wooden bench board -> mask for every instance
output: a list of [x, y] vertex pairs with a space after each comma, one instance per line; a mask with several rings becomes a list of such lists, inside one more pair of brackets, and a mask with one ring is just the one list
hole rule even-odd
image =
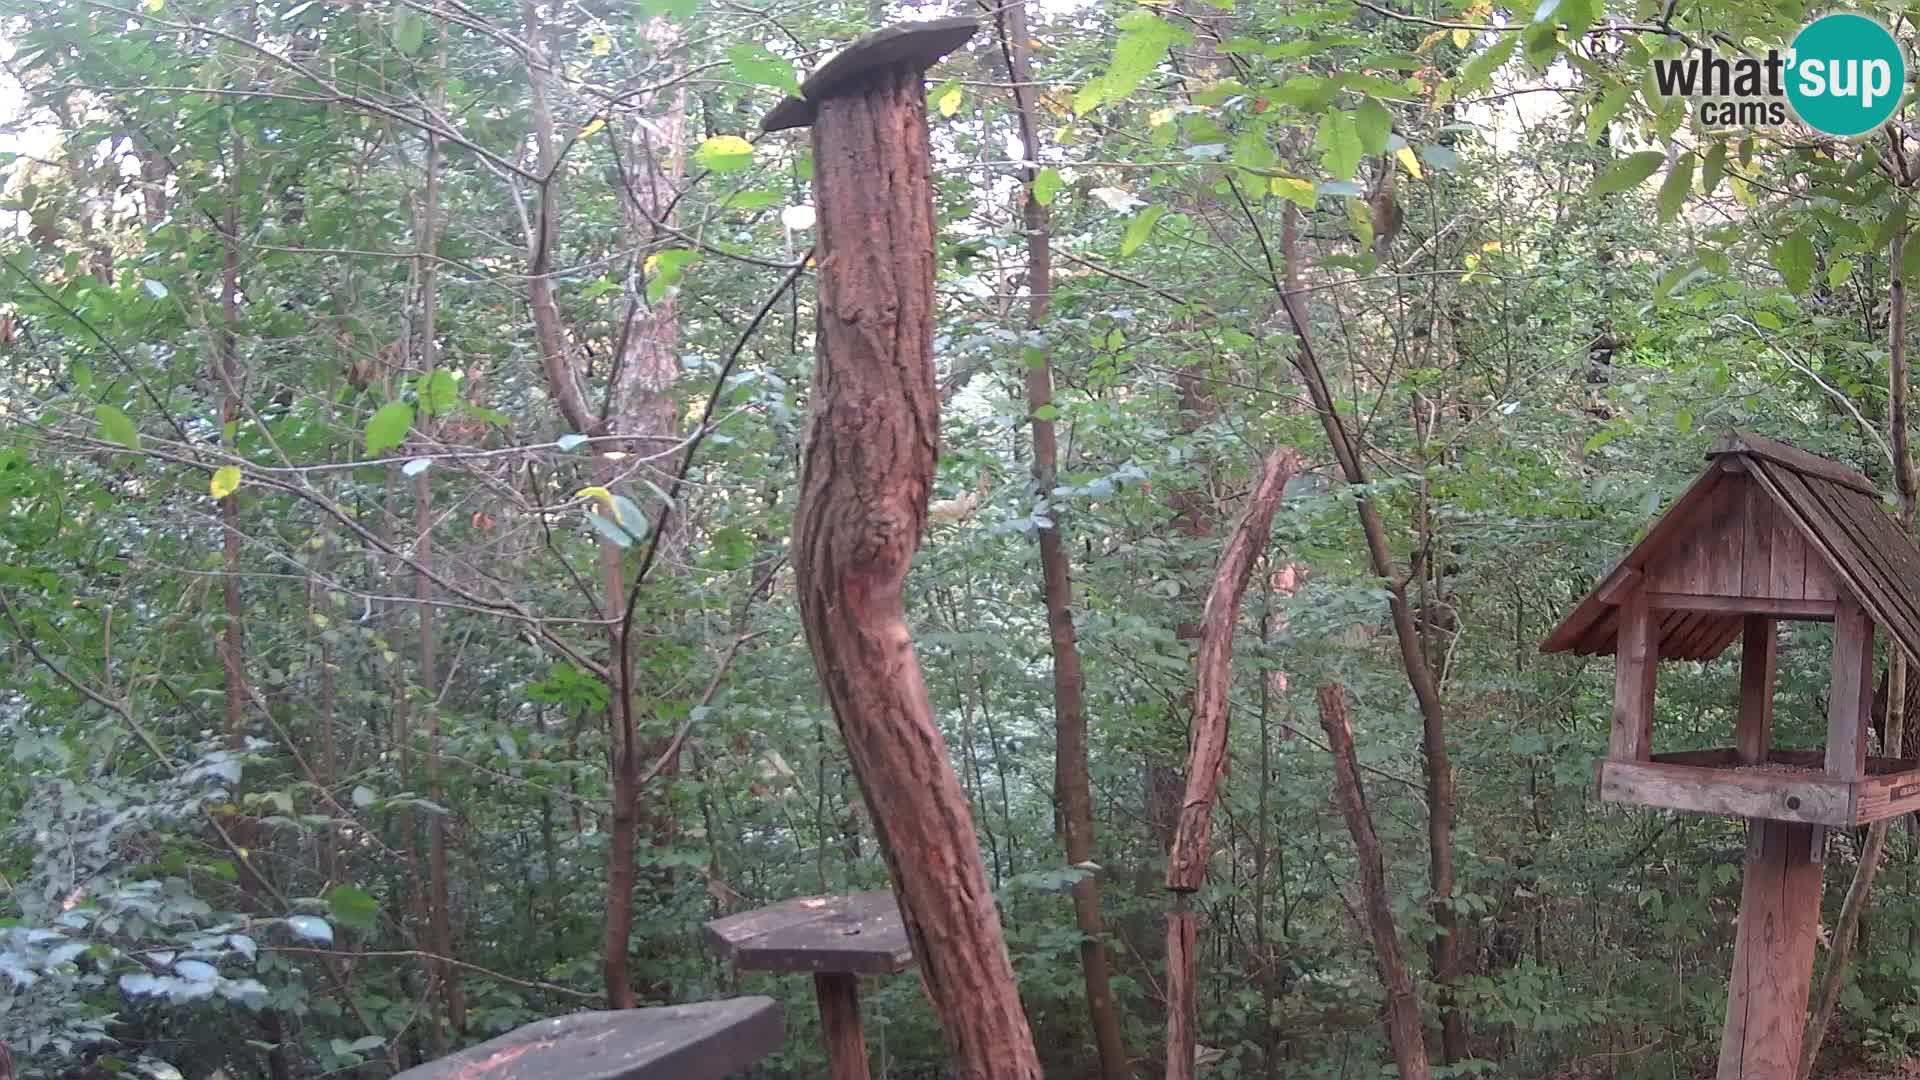
[[531, 1023], [492, 1040], [398, 1074], [395, 1080], [546, 1080], [560, 1076], [573, 1080], [717, 1080], [745, 1070], [782, 1046], [785, 1037], [781, 1004], [762, 995], [689, 1004], [575, 1014]]
[[[1650, 761], [1602, 760], [1598, 768], [1601, 801], [1693, 812], [1844, 827], [1855, 827], [1920, 809], [1920, 760], [1869, 757], [1866, 778], [1851, 782], [1817, 773], [1780, 773], [1740, 769], [1733, 748], [1655, 754]], [[1769, 762], [1819, 769], [1823, 759], [1821, 750], [1773, 750], [1768, 753]]]
[[889, 890], [878, 890], [846, 895], [796, 898], [759, 909], [706, 922], [706, 934], [741, 970], [888, 975], [912, 967], [914, 958], [894, 896]]

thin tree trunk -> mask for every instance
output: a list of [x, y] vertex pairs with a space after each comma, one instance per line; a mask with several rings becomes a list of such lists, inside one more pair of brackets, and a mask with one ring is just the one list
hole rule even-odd
[[1197, 1016], [1195, 959], [1193, 949], [1196, 927], [1185, 896], [1201, 888], [1211, 851], [1210, 828], [1218, 782], [1228, 758], [1232, 645], [1242, 599], [1256, 561], [1270, 537], [1272, 521], [1285, 487], [1298, 465], [1298, 455], [1288, 448], [1266, 454], [1244, 517], [1223, 546], [1203, 610], [1197, 659], [1185, 792], [1168, 861], [1166, 888], [1177, 896], [1168, 920], [1167, 945], [1168, 1040], [1167, 1080], [1190, 1080], [1194, 1076]]
[[[1890, 240], [1889, 329], [1889, 401], [1888, 423], [1894, 455], [1894, 476], [1902, 528], [1909, 536], [1914, 530], [1916, 507], [1916, 477], [1908, 430], [1910, 385], [1907, 349], [1907, 293], [1903, 264], [1910, 231], [1903, 222]], [[1798, 1074], [1801, 1080], [1810, 1078], [1837, 1003], [1860, 922], [1876, 877], [1892, 818], [1870, 823], [1855, 872], [1830, 940], [1829, 956], [1816, 997], [1817, 1003], [1804, 1039]], [[1882, 753], [1890, 757], [1902, 756], [1908, 679], [1912, 677], [1904, 651], [1894, 644], [1888, 648], [1889, 660]]]
[[1385, 996], [1383, 1022], [1401, 1080], [1427, 1080], [1431, 1075], [1423, 1039], [1420, 1002], [1403, 956], [1387, 890], [1383, 855], [1360, 778], [1350, 724], [1346, 712], [1344, 687], [1336, 683], [1321, 687], [1318, 694], [1319, 719], [1328, 737], [1336, 797], [1355, 845], [1363, 907], [1375, 948], [1375, 957]]
[[1452, 851], [1453, 777], [1446, 744], [1445, 708], [1437, 678], [1427, 659], [1421, 634], [1393, 557], [1385, 525], [1366, 488], [1370, 478], [1358, 449], [1339, 413], [1335, 397], [1315, 351], [1310, 324], [1298, 278], [1297, 209], [1286, 207], [1281, 252], [1283, 270], [1274, 267], [1276, 287], [1296, 338], [1295, 363], [1315, 407], [1344, 478], [1357, 490], [1355, 501], [1371, 567], [1389, 590], [1390, 612], [1403, 667], [1421, 713], [1428, 810], [1429, 886], [1431, 910], [1438, 932], [1428, 946], [1431, 970], [1440, 991], [1443, 1059], [1450, 1065], [1468, 1056], [1464, 1019], [1451, 994], [1458, 963], [1457, 919], [1452, 904], [1454, 873]]
[[[1071, 570], [1059, 526], [1064, 508], [1051, 504], [1047, 515], [1052, 524], [1037, 530], [1047, 623], [1053, 658], [1053, 691], [1056, 735], [1055, 790], [1067, 863], [1078, 867], [1093, 860], [1093, 820], [1084, 680], [1074, 621]], [[1049, 210], [1033, 194], [1040, 149], [1032, 99], [1032, 45], [1024, 0], [1004, 8], [999, 35], [1010, 75], [1026, 163], [1023, 169], [1023, 214], [1027, 240], [1028, 330], [1039, 331], [1046, 323], [1050, 302], [1051, 270]], [[1076, 922], [1082, 938], [1079, 952], [1089, 1016], [1100, 1061], [1100, 1074], [1108, 1080], [1123, 1080], [1130, 1075], [1119, 1019], [1112, 997], [1099, 878], [1091, 873], [1073, 886]], [[1049, 418], [1054, 399], [1051, 363], [1044, 354], [1026, 362], [1026, 386], [1032, 429], [1036, 498], [1051, 503], [1059, 466], [1055, 423]]]
[[818, 675], [857, 773], [929, 998], [942, 1024], [952, 1071], [963, 1080], [1024, 1080], [1041, 1076], [967, 803], [935, 720], [905, 617], [902, 588], [924, 530], [937, 453], [938, 409], [931, 341], [934, 269], [930, 158], [922, 79], [911, 67], [878, 69], [818, 103], [812, 136], [820, 242], [817, 346], [802, 483], [794, 524], [795, 574], [802, 622]]

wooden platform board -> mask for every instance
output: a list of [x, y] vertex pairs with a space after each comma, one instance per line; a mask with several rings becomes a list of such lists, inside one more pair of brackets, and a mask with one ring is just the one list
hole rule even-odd
[[893, 893], [884, 889], [848, 895], [798, 898], [705, 923], [706, 935], [742, 970], [888, 975], [912, 967], [914, 959]]
[[1876, 757], [1867, 760], [1867, 777], [1854, 783], [1822, 775], [1823, 752], [1815, 750], [1775, 750], [1768, 753], [1768, 764], [1811, 771], [1774, 771], [1740, 767], [1734, 748], [1655, 754], [1649, 762], [1604, 759], [1599, 766], [1599, 794], [1602, 801], [1713, 814], [1851, 828], [1920, 809], [1920, 760]]
[[770, 997], [752, 996], [684, 1005], [583, 1013], [532, 1023], [493, 1040], [399, 1074], [396, 1080], [547, 1080], [561, 1076], [572, 1080], [719, 1080], [745, 1070], [782, 1046], [784, 1036], [783, 1008]]

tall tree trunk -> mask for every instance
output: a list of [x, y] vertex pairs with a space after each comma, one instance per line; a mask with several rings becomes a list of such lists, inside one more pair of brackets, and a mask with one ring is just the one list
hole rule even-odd
[[1042, 1076], [965, 798], [935, 719], [907, 625], [901, 590], [923, 533], [937, 453], [939, 416], [932, 350], [934, 243], [929, 144], [921, 72], [900, 62], [863, 73], [818, 102], [812, 129], [820, 244], [817, 346], [801, 491], [794, 522], [795, 573], [802, 622], [816, 668], [861, 785], [929, 997], [942, 1023], [951, 1069], [962, 1080], [1023, 1080]]
[[[442, 806], [448, 805], [440, 770], [443, 745], [439, 704], [441, 688], [438, 670], [432, 583], [432, 496], [430, 475], [424, 472], [415, 477], [416, 522], [418, 574], [416, 584], [419, 635], [418, 658], [428, 737], [426, 772], [431, 797]], [[418, 346], [421, 371], [431, 376], [440, 365], [437, 344], [437, 279], [438, 223], [442, 154], [439, 137], [428, 135], [425, 180], [418, 231], [417, 276], [420, 284]], [[445, 813], [429, 815], [429, 885], [431, 949], [440, 957], [451, 960], [456, 952], [451, 918]], [[457, 1037], [465, 1028], [465, 1007], [457, 966], [436, 959], [431, 970], [442, 993], [445, 1021]], [[444, 44], [439, 55], [441, 70], [433, 92], [436, 109], [444, 109]]]
[[1431, 913], [1438, 931], [1428, 947], [1432, 977], [1440, 989], [1443, 1060], [1450, 1065], [1468, 1057], [1465, 1023], [1451, 992], [1458, 965], [1457, 919], [1452, 903], [1454, 872], [1452, 848], [1453, 778], [1446, 743], [1445, 708], [1438, 681], [1426, 655], [1420, 630], [1394, 559], [1384, 522], [1366, 489], [1370, 479], [1357, 444], [1345, 426], [1323, 367], [1318, 359], [1298, 273], [1298, 208], [1286, 207], [1281, 248], [1282, 268], [1274, 267], [1274, 282], [1296, 339], [1294, 361], [1314, 405], [1343, 476], [1356, 491], [1355, 502], [1371, 568], [1389, 590], [1390, 613], [1403, 668], [1421, 713], [1428, 813], [1429, 885]]
[[[1063, 507], [1049, 505], [1049, 524], [1037, 530], [1046, 616], [1053, 659], [1053, 695], [1056, 733], [1055, 792], [1067, 863], [1076, 867], [1093, 861], [1093, 818], [1083, 669], [1074, 626], [1071, 570], [1060, 530]], [[1026, 164], [1023, 168], [1023, 216], [1027, 243], [1028, 329], [1037, 332], [1045, 326], [1050, 302], [1051, 262], [1049, 212], [1033, 192], [1040, 154], [1032, 97], [1032, 42], [1024, 0], [1017, 0], [1002, 11], [999, 32], [1011, 81]], [[1073, 886], [1076, 923], [1082, 936], [1080, 955], [1089, 1017], [1099, 1056], [1101, 1075], [1109, 1080], [1123, 1080], [1130, 1075], [1119, 1019], [1112, 996], [1098, 877], [1091, 873]], [[1033, 470], [1037, 499], [1051, 503], [1059, 466], [1055, 423], [1050, 419], [1054, 382], [1050, 362], [1044, 353], [1024, 364], [1033, 440]]]
[[1328, 738], [1334, 777], [1335, 794], [1355, 845], [1364, 913], [1373, 939], [1377, 966], [1385, 995], [1383, 1022], [1401, 1080], [1427, 1080], [1431, 1074], [1423, 1039], [1420, 1002], [1402, 953], [1385, 880], [1384, 859], [1359, 774], [1352, 734], [1346, 711], [1344, 687], [1336, 683], [1323, 686], [1318, 693], [1319, 720]]

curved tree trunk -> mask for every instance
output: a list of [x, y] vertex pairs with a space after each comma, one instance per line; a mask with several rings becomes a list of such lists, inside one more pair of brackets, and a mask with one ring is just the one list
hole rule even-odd
[[821, 100], [812, 131], [820, 237], [817, 361], [812, 381], [811, 419], [794, 532], [795, 567], [802, 620], [815, 665], [862, 788], [929, 996], [942, 1022], [954, 1075], [973, 1080], [1041, 1077], [966, 800], [935, 721], [905, 618], [901, 588], [924, 529], [937, 452], [938, 408], [931, 343], [934, 255], [928, 136], [919, 70], [897, 65], [874, 72], [858, 89]]

